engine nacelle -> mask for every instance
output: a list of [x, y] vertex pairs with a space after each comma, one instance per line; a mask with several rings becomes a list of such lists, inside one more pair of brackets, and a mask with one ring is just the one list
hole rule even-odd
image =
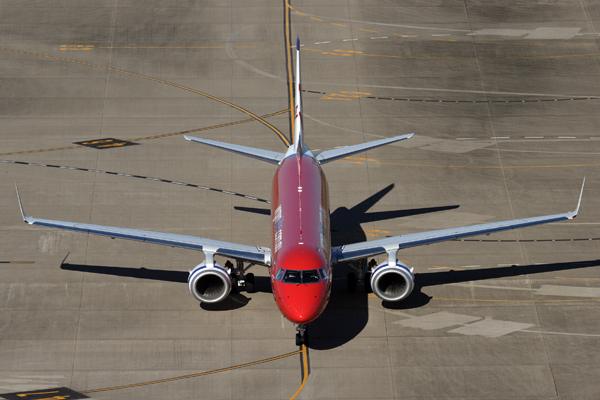
[[370, 282], [373, 293], [383, 300], [392, 302], [402, 300], [409, 296], [414, 287], [414, 277], [410, 269], [405, 265], [399, 262], [394, 266], [389, 266], [386, 262], [377, 266], [372, 272]]
[[232, 288], [232, 281], [230, 275], [223, 267], [216, 263], [210, 267], [206, 267], [206, 262], [203, 262], [190, 271], [188, 279], [188, 285], [190, 293], [198, 300], [205, 303], [216, 303], [226, 298], [229, 294]]

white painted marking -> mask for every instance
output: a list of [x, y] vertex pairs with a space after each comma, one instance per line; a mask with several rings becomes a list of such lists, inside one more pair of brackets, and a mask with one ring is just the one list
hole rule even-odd
[[557, 138], [562, 139], [576, 139], [576, 137], [568, 136], [560, 136]]
[[433, 34], [430, 36], [450, 36], [450, 34]]
[[525, 137], [525, 139], [540, 139], [545, 137], [542, 136], [528, 136], [530, 137]]
[[511, 137], [492, 137], [489, 139], [508, 139]]
[[448, 333], [455, 333], [470, 336], [499, 337], [528, 328], [532, 327], [534, 324], [521, 323], [509, 321], [494, 320], [490, 317], [486, 317], [485, 319], [474, 323], [470, 324], [448, 331]]
[[459, 268], [477, 268], [482, 266], [480, 265], [471, 265], [469, 266], [463, 266]]
[[220, 192], [227, 194], [235, 195], [235, 193], [223, 190]]
[[173, 181], [171, 181], [171, 183], [181, 185], [186, 185], [184, 183]]
[[590, 137], [590, 139], [595, 140], [600, 140], [600, 137]]
[[450, 285], [454, 286], [472, 288], [498, 289], [510, 290], [531, 291], [531, 289], [529, 288], [522, 288], [506, 286], [501, 286], [485, 285], [481, 284], [465, 283], [455, 283]]
[[387, 38], [389, 37], [371, 37], [371, 39], [380, 39]]
[[434, 267], [432, 268], [428, 268], [428, 270], [435, 270], [446, 269], [448, 268], [442, 267]]
[[345, 39], [342, 41], [355, 41], [359, 39], [357, 39]]
[[458, 138], [455, 140], [473, 140], [476, 138]]
[[503, 267], [507, 266], [511, 266], [515, 265], [516, 266], [521, 265], [517, 263], [513, 263], [515, 264], [499, 264], [497, 265]]
[[331, 41], [326, 41], [322, 42], [315, 42], [315, 44], [324, 44], [331, 43]]
[[393, 324], [397, 324], [406, 327], [428, 330], [433, 330], [445, 328], [452, 326], [459, 325], [480, 320], [480, 317], [476, 317], [465, 315], [450, 313], [442, 311], [442, 312], [435, 313], [418, 317], [413, 317], [403, 320], [393, 322]]

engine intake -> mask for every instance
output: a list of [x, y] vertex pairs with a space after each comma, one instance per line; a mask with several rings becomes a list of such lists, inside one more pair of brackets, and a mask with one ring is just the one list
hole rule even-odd
[[394, 266], [390, 266], [386, 263], [381, 264], [376, 267], [372, 273], [370, 281], [373, 293], [383, 300], [392, 302], [402, 300], [409, 296], [414, 287], [414, 276], [407, 266], [399, 262]]
[[232, 288], [232, 284], [231, 277], [223, 267], [216, 263], [212, 267], [207, 267], [205, 261], [189, 272], [188, 283], [189, 290], [193, 297], [202, 302], [207, 303], [216, 303], [221, 301], [228, 296]]

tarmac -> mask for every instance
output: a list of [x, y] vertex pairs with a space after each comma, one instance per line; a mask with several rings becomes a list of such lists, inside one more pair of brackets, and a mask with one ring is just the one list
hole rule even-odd
[[[460, 1], [299, 1], [239, 1], [7, 0], [0, 2], [0, 247], [0, 398], [79, 398], [76, 392], [95, 399], [320, 399], [598, 399], [600, 391], [600, 223], [598, 173], [600, 166], [600, 7], [594, 0], [534, 2], [476, 0]], [[254, 267], [258, 292], [237, 294], [214, 306], [201, 305], [187, 292], [187, 273], [204, 259], [200, 252], [28, 226], [22, 222], [14, 187], [16, 181], [27, 216], [183, 234], [262, 246], [270, 245], [269, 217], [246, 208], [268, 209], [274, 166], [183, 140], [184, 134], [283, 152], [290, 129], [287, 45], [298, 36], [301, 40], [303, 99], [306, 144], [315, 151], [414, 132], [414, 138], [324, 166], [329, 181], [334, 245], [416, 232], [575, 210], [584, 175], [586, 183], [579, 215], [576, 220], [403, 250], [398, 257], [415, 269], [417, 286], [409, 299], [392, 305], [362, 291], [346, 293], [346, 266], [337, 267], [331, 302], [323, 315], [309, 327], [310, 339], [305, 358], [294, 342], [295, 327], [283, 318], [272, 298], [265, 267]]]

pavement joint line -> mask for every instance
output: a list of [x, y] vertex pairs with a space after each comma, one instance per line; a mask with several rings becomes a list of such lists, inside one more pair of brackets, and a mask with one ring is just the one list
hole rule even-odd
[[442, 298], [432, 297], [432, 300], [457, 301], [483, 302], [503, 302], [522, 303], [555, 302], [581, 302], [600, 301], [600, 298], [584, 299], [566, 299], [544, 300], [531, 300], [523, 299], [525, 300], [497, 299], [471, 299], [449, 298]]
[[180, 85], [160, 79], [120, 69], [81, 61], [43, 54], [5, 48], [0, 48], [0, 51], [10, 52], [18, 54], [22, 54], [62, 61], [104, 69], [129, 75], [161, 83], [181, 89], [203, 96], [229, 106], [250, 116], [257, 120], [269, 128], [279, 136], [286, 146], [290, 144], [285, 136], [274, 126], [255, 114], [241, 107], [206, 93], [184, 86]]
[[0, 163], [35, 166], [51, 168], [75, 170], [80, 171], [97, 173], [142, 179], [156, 181], [201, 189], [245, 198], [264, 203], [270, 204], [269, 200], [230, 191], [198, 185], [176, 181], [164, 179], [131, 174], [106, 171], [93, 169], [74, 167], [45, 164], [32, 163], [20, 161], [6, 160], [0, 160]]
[[443, 103], [465, 103], [488, 104], [517, 103], [530, 103], [553, 102], [565, 101], [588, 100], [599, 100], [600, 97], [594, 96], [585, 97], [565, 98], [536, 99], [528, 100], [518, 99], [520, 100], [452, 100], [430, 99], [397, 98], [389, 97], [385, 97], [369, 96], [368, 99], [381, 100], [406, 101], [407, 102], [420, 102]]
[[[327, 17], [321, 17], [324, 18], [347, 22], [367, 24], [388, 25], [395, 26], [390, 24], [385, 24], [367, 21], [356, 21]], [[570, 57], [578, 56], [580, 55], [561, 55], [557, 56], [547, 56], [525, 57], [503, 57], [500, 59], [536, 58]], [[519, 42], [514, 43], [508, 43], [526, 46], [545, 46], [547, 43]], [[295, 10], [295, 12], [303, 16], [322, 22], [327, 22], [322, 19]], [[452, 29], [442, 29], [457, 32], [454, 34], [469, 32], [471, 33], [466, 33], [466, 36], [475, 36], [475, 34], [471, 31]], [[471, 41], [471, 43], [488, 44], [500, 44], [499, 42]], [[409, 35], [393, 33], [394, 36], [409, 37], [417, 37], [420, 35]], [[452, 34], [446, 33], [441, 34], [432, 34], [431, 37], [444, 36], [452, 36]], [[380, 33], [380, 31], [376, 31], [358, 28], [358, 30], [369, 32]], [[567, 43], [566, 45], [594, 45], [597, 43], [571, 44]], [[435, 29], [437, 28], [421, 27], [409, 27], [416, 29]], [[348, 26], [337, 23], [329, 22], [330, 24], [343, 27], [347, 27]], [[428, 58], [426, 57], [404, 57], [396, 56], [396, 58]], [[484, 57], [480, 59], [498, 59], [500, 58], [492, 58]], [[445, 40], [443, 39], [429, 38], [429, 40]], [[446, 40], [450, 42], [458, 42], [458, 40]], [[575, 36], [582, 36], [583, 34], [579, 33]], [[595, 53], [592, 55], [600, 55], [600, 53]], [[294, 9], [289, 4], [288, 5], [289, 8]], [[375, 38], [371, 37], [371, 39], [379, 39]], [[589, 56], [593, 54], [585, 54]], [[441, 59], [437, 57], [433, 59]], [[463, 58], [455, 58], [458, 59], [465, 59]], [[368, 56], [368, 54], [363, 54]]]
[[115, 390], [136, 387], [173, 381], [208, 375], [242, 368], [277, 360], [298, 354], [303, 352], [303, 350], [300, 350], [270, 358], [253, 362], [238, 365], [200, 373], [164, 379], [127, 385], [105, 388], [95, 389], [83, 391], [79, 391], [79, 393], [91, 393]]

